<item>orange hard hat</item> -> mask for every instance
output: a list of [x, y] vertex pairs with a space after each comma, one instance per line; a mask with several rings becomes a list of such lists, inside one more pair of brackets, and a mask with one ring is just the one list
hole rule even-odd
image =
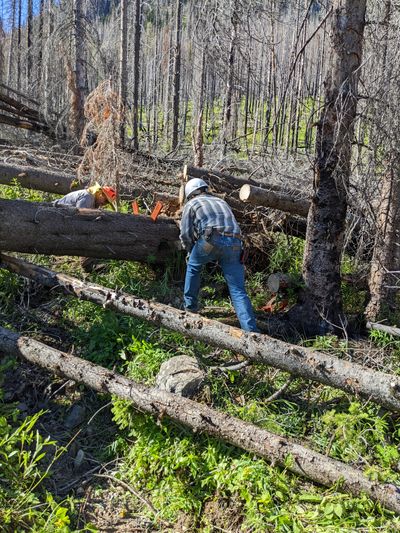
[[107, 186], [102, 186], [102, 188], [101, 189], [104, 194], [109, 202], [115, 207], [116, 201], [116, 192], [114, 188]]

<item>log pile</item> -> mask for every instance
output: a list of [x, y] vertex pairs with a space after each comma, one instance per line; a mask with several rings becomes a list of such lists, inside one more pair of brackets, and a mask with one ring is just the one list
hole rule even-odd
[[51, 137], [54, 137], [54, 131], [49, 125], [39, 111], [39, 104], [33, 100], [22, 95], [24, 100], [29, 100], [29, 105], [25, 104], [15, 98], [11, 97], [7, 94], [11, 89], [1, 84], [0, 87], [0, 123], [5, 124], [19, 128], [45, 134]]
[[131, 295], [94, 284], [81, 281], [68, 275], [60, 273], [0, 254], [0, 266], [54, 289], [59, 288], [65, 292], [123, 314], [127, 314], [180, 333], [187, 337], [204, 342], [211, 346], [231, 350], [242, 355], [248, 360], [278, 368], [294, 375], [342, 390], [348, 393], [363, 397], [394, 411], [400, 411], [400, 377], [376, 371], [337, 357], [294, 345], [262, 334], [250, 333], [192, 313], [179, 310], [167, 305], [141, 299]]
[[[188, 166], [184, 168], [183, 178], [200, 177], [205, 179], [213, 192], [228, 202], [240, 224], [247, 241], [247, 245], [253, 250], [251, 254], [256, 264], [265, 263], [265, 254], [269, 253], [271, 240], [267, 232], [282, 232], [297, 237], [305, 237], [307, 223], [306, 216], [310, 201], [304, 196], [271, 183], [258, 184], [250, 180], [246, 180], [227, 174]], [[0, 163], [0, 183], [11, 184], [15, 178], [22, 186], [53, 193], [65, 194], [76, 188], [82, 188], [90, 183], [84, 180], [80, 182], [72, 175], [53, 170], [22, 166], [14, 164]], [[135, 188], [125, 180], [121, 181], [125, 184], [119, 187], [120, 199], [131, 200], [135, 198], [148, 198], [152, 195], [150, 203], [160, 199], [165, 205], [164, 214], [177, 219], [179, 215], [178, 191], [179, 183], [175, 182], [176, 192], [171, 194], [161, 193], [157, 188], [158, 182], [154, 181], [145, 188], [135, 181]], [[349, 253], [354, 254], [359, 242], [359, 232], [365, 221], [355, 223], [354, 218], [348, 223], [351, 228], [351, 238], [347, 239]]]
[[0, 352], [7, 355], [11, 354], [27, 360], [63, 377], [82, 383], [99, 392], [110, 394], [132, 402], [133, 406], [141, 412], [150, 414], [160, 420], [165, 416], [189, 428], [195, 433], [205, 433], [281, 466], [298, 475], [329, 487], [335, 484], [344, 490], [356, 496], [366, 493], [372, 500], [400, 515], [400, 494], [397, 486], [369, 480], [362, 472], [353, 467], [324, 455], [279, 435], [270, 432], [192, 400], [161, 390], [144, 386], [117, 373], [71, 355], [57, 350], [26, 336], [21, 336], [0, 326]]

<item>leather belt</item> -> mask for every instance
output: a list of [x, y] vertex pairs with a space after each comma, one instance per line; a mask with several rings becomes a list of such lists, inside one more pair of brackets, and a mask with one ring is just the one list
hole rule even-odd
[[237, 239], [243, 240], [241, 234], [234, 233], [228, 232], [221, 232], [217, 230], [214, 230], [215, 232], [216, 233], [223, 236], [230, 237], [239, 238]]

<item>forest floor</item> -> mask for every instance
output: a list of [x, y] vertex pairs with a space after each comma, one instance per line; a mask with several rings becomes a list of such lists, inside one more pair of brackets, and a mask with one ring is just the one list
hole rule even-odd
[[[400, 518], [363, 496], [355, 497], [342, 493], [339, 486], [325, 488], [309, 482], [249, 454], [206, 436], [196, 436], [174, 423], [156, 421], [133, 410], [129, 403], [93, 392], [66, 379], [57, 378], [29, 363], [6, 359], [0, 362], [0, 419], [4, 414], [11, 429], [40, 412], [36, 427], [42, 436], [55, 441], [43, 459], [42, 468], [50, 467], [50, 471], [35, 494], [37, 504], [28, 503], [28, 514], [14, 516], [13, 520], [20, 519], [18, 531], [69, 531], [131, 532], [135, 531], [270, 532], [348, 532], [400, 531]], [[342, 392], [297, 378], [290, 381], [285, 391], [270, 402], [271, 396], [290, 380], [288, 373], [259, 365], [251, 365], [239, 371], [208, 372], [206, 385], [197, 400], [362, 469], [373, 479], [400, 484], [400, 434], [397, 415]], [[144, 383], [153, 384], [161, 363], [175, 354], [193, 355], [206, 366], [213, 366], [237, 356], [187, 339], [177, 334], [49, 290], [0, 270], [0, 323], [63, 351], [72, 353]], [[182, 301], [182, 270], [171, 264], [163, 273], [137, 263], [105, 261], [104, 268], [89, 274], [82, 272], [78, 258], [28, 257], [30, 261], [109, 287], [123, 287], [126, 292], [179, 307]], [[302, 344], [388, 372], [399, 374], [400, 341], [382, 333], [368, 334], [364, 331], [355, 338], [322, 337], [297, 339]], [[248, 273], [248, 290], [255, 308], [262, 307], [271, 296], [266, 287], [266, 279], [272, 271], [299, 273], [302, 255], [302, 240], [279, 235], [271, 236], [270, 256], [262, 271]], [[235, 320], [221, 273], [213, 268], [205, 273], [202, 295], [204, 306], [222, 320]], [[24, 148], [1, 147], [3, 160], [30, 164], [41, 157], [50, 161], [50, 156]], [[350, 285], [342, 286], [345, 305], [348, 314], [361, 314], [366, 294]], [[65, 163], [63, 168], [58, 156], [53, 165], [72, 172], [78, 160], [74, 156], [61, 156]], [[34, 513], [52, 498], [56, 501], [44, 518]], [[11, 500], [3, 499], [0, 481], [0, 515], [12, 507]], [[141, 175], [156, 181], [159, 170], [150, 171], [144, 165]], [[170, 175], [169, 191], [177, 192], [176, 172]], [[27, 199], [39, 199], [41, 194], [18, 190]], [[11, 187], [2, 186], [0, 193], [3, 198], [13, 194]], [[54, 520], [61, 507], [67, 510]], [[2, 526], [6, 533], [16, 530]], [[267, 318], [260, 310], [257, 317]]]

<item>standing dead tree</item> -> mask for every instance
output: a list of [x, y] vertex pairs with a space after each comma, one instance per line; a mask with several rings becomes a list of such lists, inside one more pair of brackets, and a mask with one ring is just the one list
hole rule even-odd
[[[400, 271], [400, 133], [400, 123], [398, 111], [398, 104], [400, 92], [400, 78], [398, 41], [399, 37], [398, 11], [391, 0], [385, 0], [382, 21], [370, 34], [371, 48], [368, 52], [372, 54], [375, 83], [367, 85], [367, 90], [371, 97], [367, 102], [365, 114], [371, 119], [370, 133], [373, 158], [371, 167], [368, 171], [368, 177], [375, 182], [379, 192], [379, 200], [376, 204], [375, 228], [376, 228], [374, 249], [369, 278], [370, 300], [366, 310], [366, 317], [372, 321], [388, 318], [397, 307], [398, 286], [395, 272]], [[377, 18], [382, 17], [380, 9], [376, 14]]]
[[307, 296], [305, 302], [297, 308], [299, 320], [304, 323], [303, 317], [307, 316], [306, 330], [316, 332], [339, 331], [346, 325], [342, 309], [340, 267], [344, 237], [348, 198], [351, 152], [358, 97], [357, 89], [362, 58], [363, 35], [365, 23], [366, 0], [334, 0], [333, 7], [331, 29], [331, 44], [330, 71], [326, 79], [325, 102], [318, 125], [316, 152], [314, 191], [308, 216], [307, 233], [303, 264], [303, 275], [307, 290]]
[[84, 126], [84, 102], [86, 90], [86, 81], [83, 54], [84, 49], [83, 10], [82, 0], [73, 0], [72, 5], [72, 12], [71, 35], [72, 39], [71, 48], [71, 59], [66, 63], [68, 84], [70, 92], [70, 113], [69, 120], [70, 132], [76, 143], [80, 142]]
[[128, 38], [128, 34], [127, 30], [128, 24], [128, 4], [127, 0], [122, 0], [120, 4], [120, 40], [119, 63], [119, 88], [120, 110], [119, 139], [120, 146], [123, 148], [125, 144], [126, 116], [127, 102], [127, 60]]
[[133, 107], [132, 114], [133, 112], [132, 125], [132, 146], [134, 150], [139, 150], [139, 94], [140, 70], [140, 63], [141, 31], [141, 18], [142, 4], [141, 0], [135, 0], [135, 23], [134, 46], [133, 73]]
[[176, 4], [175, 8], [176, 12], [175, 25], [174, 61], [173, 82], [173, 117], [172, 140], [172, 150], [176, 149], [178, 145], [179, 122], [180, 102], [181, 76], [181, 45], [182, 23], [183, 0], [176, 0]]

